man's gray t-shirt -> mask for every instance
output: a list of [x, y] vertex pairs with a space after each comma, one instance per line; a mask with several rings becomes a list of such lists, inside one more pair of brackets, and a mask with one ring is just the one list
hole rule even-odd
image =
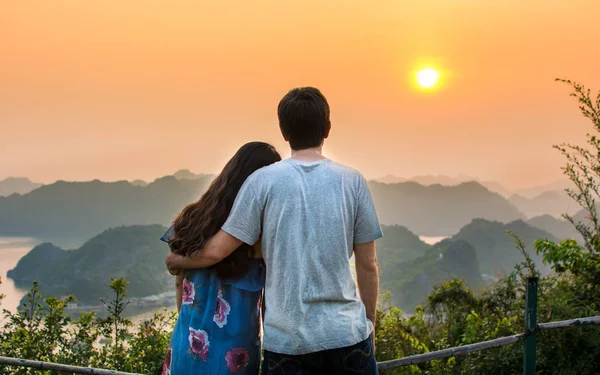
[[357, 295], [357, 289], [352, 277], [350, 262], [354, 245], [370, 242], [382, 237], [382, 233], [366, 181], [360, 173], [327, 159], [309, 163], [290, 158], [256, 171], [248, 178], [239, 192], [229, 217], [221, 229], [247, 244], [254, 244], [260, 239], [266, 266], [264, 349], [274, 352], [295, 355], [349, 346], [365, 340], [372, 333], [373, 327], [366, 317], [364, 304]]

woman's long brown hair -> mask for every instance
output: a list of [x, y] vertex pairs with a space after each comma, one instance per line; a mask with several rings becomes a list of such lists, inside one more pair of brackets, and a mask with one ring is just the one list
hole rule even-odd
[[[225, 166], [223, 170], [198, 201], [187, 206], [174, 221], [174, 236], [170, 242], [171, 250], [178, 254], [188, 256], [202, 249], [210, 238], [218, 232], [225, 222], [231, 210], [237, 195], [244, 182], [254, 171], [281, 160], [281, 157], [274, 147], [266, 143], [260, 142], [251, 142], [242, 146]], [[237, 249], [225, 259], [211, 267], [221, 278], [234, 278], [242, 276], [247, 272], [250, 258], [254, 257], [254, 247], [244, 244]]]

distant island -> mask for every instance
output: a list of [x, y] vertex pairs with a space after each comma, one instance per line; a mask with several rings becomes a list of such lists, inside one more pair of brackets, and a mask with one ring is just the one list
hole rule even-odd
[[173, 280], [166, 270], [164, 261], [169, 248], [158, 239], [163, 235], [167, 228], [159, 225], [139, 225], [109, 229], [92, 238], [76, 250], [65, 250], [46, 242], [34, 248], [18, 262], [17, 266], [8, 273], [8, 277], [14, 280], [16, 285], [21, 288], [30, 288], [34, 279], [40, 283], [40, 288], [44, 294], [57, 296], [74, 295], [80, 304], [98, 304], [100, 297], [110, 296], [109, 282], [111, 277], [124, 277], [129, 281], [128, 292], [130, 297], [145, 297], [162, 293], [173, 289]]

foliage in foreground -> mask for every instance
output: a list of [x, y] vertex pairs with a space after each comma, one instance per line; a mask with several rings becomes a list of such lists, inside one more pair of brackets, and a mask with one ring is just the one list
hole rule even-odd
[[[73, 321], [65, 311], [72, 298], [60, 299], [42, 296], [36, 282], [27, 296], [27, 301], [23, 308], [15, 313], [4, 311], [5, 320], [4, 327], [0, 329], [0, 355], [4, 356], [60, 363], [78, 366], [102, 368], [147, 374], [160, 374], [175, 317], [172, 312], [157, 312], [148, 320], [135, 327], [131, 321], [123, 317], [122, 313], [128, 303], [126, 299], [126, 290], [127, 282], [122, 278], [112, 280], [110, 286], [114, 293], [114, 298], [110, 301], [103, 301], [108, 315], [104, 318], [97, 317], [95, 313], [82, 313]], [[55, 372], [15, 367], [0, 367], [0, 374], [55, 374]]]
[[[14, 314], [5, 311], [7, 321], [0, 331], [0, 355], [150, 374], [159, 374], [175, 316], [171, 313], [158, 313], [134, 329], [131, 322], [121, 316], [126, 304], [126, 282], [122, 279], [116, 279], [110, 284], [115, 296], [113, 300], [105, 303], [108, 313], [107, 318], [100, 318], [92, 313], [82, 313], [77, 320], [71, 320], [65, 312], [68, 301], [50, 297], [43, 299], [36, 284], [28, 296], [25, 308]], [[524, 290], [526, 276], [540, 276], [534, 263], [524, 250], [524, 244], [515, 236], [517, 248], [523, 253], [524, 261], [516, 267], [513, 273], [477, 295], [459, 280], [452, 280], [434, 287], [425, 307], [418, 306], [411, 316], [388, 304], [389, 296], [383, 298], [382, 308], [378, 312], [378, 328], [376, 334], [377, 360], [381, 361], [468, 344], [523, 332]], [[569, 239], [557, 243], [542, 239], [536, 242], [536, 251], [554, 272], [553, 276], [540, 278], [538, 322], [545, 322], [600, 315], [600, 218], [597, 212], [596, 199], [600, 197], [600, 138], [589, 134], [588, 142], [592, 150], [570, 145], [557, 146], [569, 161], [563, 170], [576, 186], [568, 194], [585, 209], [586, 216], [580, 219], [565, 216], [574, 224], [584, 240], [582, 244]], [[596, 325], [541, 331], [538, 336], [537, 374], [600, 374], [600, 331]], [[437, 374], [441, 375], [484, 374], [496, 375], [522, 373], [522, 348], [515, 344], [480, 352], [391, 370], [385, 374]], [[593, 121], [596, 132], [600, 134], [600, 94], [593, 101], [589, 91], [575, 83], [564, 81], [572, 86], [585, 116]], [[34, 369], [0, 367], [0, 374], [34, 374]]]

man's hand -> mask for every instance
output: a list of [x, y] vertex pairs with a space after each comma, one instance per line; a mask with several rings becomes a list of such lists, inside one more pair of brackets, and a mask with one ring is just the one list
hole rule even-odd
[[168, 270], [170, 274], [175, 276], [179, 274], [181, 271], [182, 266], [178, 266], [182, 261], [182, 256], [174, 253], [170, 251], [166, 258], [166, 265]]
[[376, 352], [375, 337], [375, 332], [373, 332], [372, 335], [372, 339], [373, 353], [375, 356]]

